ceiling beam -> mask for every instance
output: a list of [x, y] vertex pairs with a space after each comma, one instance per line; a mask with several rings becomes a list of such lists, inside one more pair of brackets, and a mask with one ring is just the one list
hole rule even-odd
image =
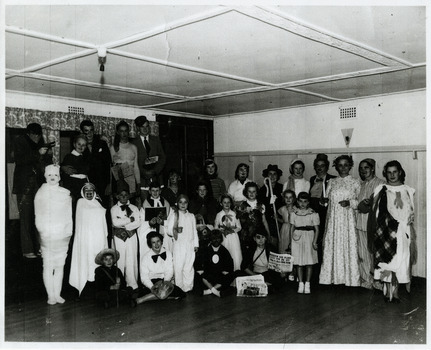
[[42, 74], [38, 73], [23, 73], [9, 69], [6, 69], [6, 74], [28, 78], [41, 80], [62, 83], [87, 87], [99, 88], [117, 91], [120, 92], [125, 92], [163, 98], [172, 99], [178, 99], [182, 100], [186, 96], [165, 93], [147, 90], [133, 88], [129, 88], [120, 86], [106, 84], [96, 83], [74, 79], [55, 76]]
[[[312, 95], [313, 93], [304, 90], [294, 89], [294, 87], [342, 80], [369, 76], [383, 74], [416, 68], [425, 67], [427, 63], [418, 63], [420, 64], [415, 64], [411, 67], [397, 66], [399, 67], [384, 67], [345, 73], [334, 75], [300, 80], [278, 84], [274, 87], [270, 86], [258, 87], [243, 89], [233, 90], [216, 93], [190, 97], [184, 99], [180, 101], [173, 101], [147, 106], [139, 106], [143, 108], [155, 107], [159, 106], [196, 101], [213, 99], [244, 94], [269, 91], [279, 89], [284, 89], [296, 92], [305, 93]], [[329, 96], [315, 95], [333, 101], [342, 101], [344, 100], [333, 98], [327, 98]]]
[[94, 54], [94, 53], [98, 51], [94, 49], [86, 49], [88, 50], [84, 50], [68, 55], [62, 56], [58, 58], [40, 63], [23, 69], [15, 71], [16, 73], [7, 74], [6, 79], [9, 79], [17, 75], [24, 73], [37, 71], [41, 69], [53, 66], [62, 63], [73, 60], [77, 58], [84, 57]]
[[92, 49], [97, 48], [97, 45], [81, 41], [53, 35], [48, 34], [13, 26], [5, 26], [5, 32], [12, 33], [31, 37], [52, 42], [56, 42], [58, 43], [81, 47], [86, 48], [90, 48]]
[[397, 66], [401, 65], [410, 67], [412, 64], [404, 60], [354, 41], [331, 33], [321, 28], [315, 27], [288, 16], [284, 13], [273, 8], [261, 7], [234, 7], [235, 11], [244, 15], [300, 36], [335, 48], [356, 55], [385, 66]]
[[194, 15], [161, 25], [161, 26], [156, 27], [151, 30], [140, 33], [115, 41], [110, 42], [103, 44], [104, 47], [109, 48], [114, 48], [132, 43], [138, 41], [144, 40], [157, 35], [163, 34], [169, 31], [192, 24], [215, 17], [219, 16], [232, 11], [232, 9], [227, 7], [217, 7], [217, 8], [207, 11], [199, 13]]

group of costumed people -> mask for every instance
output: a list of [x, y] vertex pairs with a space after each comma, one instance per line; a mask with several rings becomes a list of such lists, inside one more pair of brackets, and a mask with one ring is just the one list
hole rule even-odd
[[[316, 174], [308, 182], [303, 176], [305, 165], [299, 158], [291, 162], [289, 179], [284, 185], [278, 182], [283, 172], [275, 165], [270, 164], [263, 172], [264, 184], [261, 188], [248, 178], [249, 170], [247, 163], [240, 163], [235, 172], [235, 180], [227, 188], [221, 186], [214, 161], [207, 161], [208, 177], [196, 185], [196, 197], [191, 200], [179, 191], [170, 195], [176, 199], [170, 203], [161, 195], [166, 190], [156, 181], [149, 183], [148, 195], [141, 206], [134, 205], [128, 184], [123, 180], [116, 182], [116, 203], [109, 211], [112, 222], [112, 239], [109, 243], [105, 208], [102, 204], [93, 184], [85, 183], [76, 204], [75, 221], [72, 212], [72, 198], [69, 190], [60, 186], [60, 168], [55, 165], [45, 166], [45, 182], [37, 192], [34, 200], [36, 225], [39, 232], [43, 264], [43, 279], [50, 305], [66, 301], [60, 295], [69, 243], [73, 234], [69, 283], [81, 293], [88, 282], [94, 282], [97, 299], [107, 307], [126, 301], [133, 306], [151, 300], [184, 297], [191, 289], [202, 295], [224, 296], [234, 293], [235, 277], [262, 274], [271, 291], [278, 291], [287, 280], [298, 281], [298, 293], [309, 294], [313, 266], [320, 263], [319, 283], [324, 284], [341, 284], [382, 289], [387, 301], [399, 302], [398, 284], [406, 284], [409, 292], [411, 277], [411, 267], [415, 258], [414, 203], [414, 189], [404, 184], [406, 174], [399, 161], [390, 161], [382, 168], [385, 181], [375, 176], [376, 162], [368, 157], [358, 164], [361, 181], [350, 176], [354, 161], [350, 155], [341, 155], [334, 160], [333, 165], [338, 173], [337, 177], [328, 174], [329, 163], [327, 155], [318, 154], [313, 164]], [[293, 257], [294, 270], [289, 274], [276, 272], [268, 267], [270, 251], [283, 254], [288, 253]], [[172, 171], [169, 178], [175, 184], [179, 177], [178, 172]], [[217, 200], [212, 194], [219, 191]]]

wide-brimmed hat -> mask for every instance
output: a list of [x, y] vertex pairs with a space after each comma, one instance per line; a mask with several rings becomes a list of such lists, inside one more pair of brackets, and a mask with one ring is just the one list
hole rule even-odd
[[103, 258], [107, 255], [112, 255], [114, 258], [114, 262], [118, 261], [118, 260], [120, 257], [120, 255], [118, 251], [111, 248], [105, 248], [99, 252], [95, 258], [95, 263], [99, 265], [102, 265], [103, 263]]
[[171, 282], [167, 281], [158, 281], [152, 286], [151, 291], [157, 298], [162, 300], [168, 298], [174, 289], [174, 285]]
[[278, 168], [278, 165], [275, 165], [269, 164], [266, 169], [263, 170], [262, 175], [264, 177], [268, 177], [269, 170], [270, 171], [276, 171], [279, 178], [282, 176], [283, 172], [282, 170]]

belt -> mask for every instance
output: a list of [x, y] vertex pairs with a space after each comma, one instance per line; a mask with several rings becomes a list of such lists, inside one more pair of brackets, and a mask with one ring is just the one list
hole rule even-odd
[[314, 231], [314, 226], [301, 226], [299, 227], [295, 227], [295, 230], [312, 231]]

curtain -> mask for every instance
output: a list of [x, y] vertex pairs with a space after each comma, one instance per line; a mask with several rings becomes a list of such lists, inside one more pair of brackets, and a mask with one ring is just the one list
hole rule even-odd
[[[99, 134], [107, 137], [108, 141], [112, 143], [116, 130], [116, 125], [123, 119], [119, 118], [68, 113], [19, 108], [10, 107], [6, 107], [5, 120], [7, 127], [14, 128], [25, 128], [30, 123], [37, 123], [41, 125], [43, 129], [43, 135], [46, 142], [56, 141], [56, 145], [53, 149], [54, 162], [60, 162], [60, 131], [75, 131], [80, 132], [79, 126], [82, 121], [87, 119], [93, 122], [95, 129], [95, 134]], [[151, 130], [149, 134], [159, 136], [159, 126], [157, 122], [153, 121], [149, 121]], [[135, 126], [132, 120], [128, 120], [124, 119], [130, 125], [130, 137], [136, 137], [137, 135]]]

